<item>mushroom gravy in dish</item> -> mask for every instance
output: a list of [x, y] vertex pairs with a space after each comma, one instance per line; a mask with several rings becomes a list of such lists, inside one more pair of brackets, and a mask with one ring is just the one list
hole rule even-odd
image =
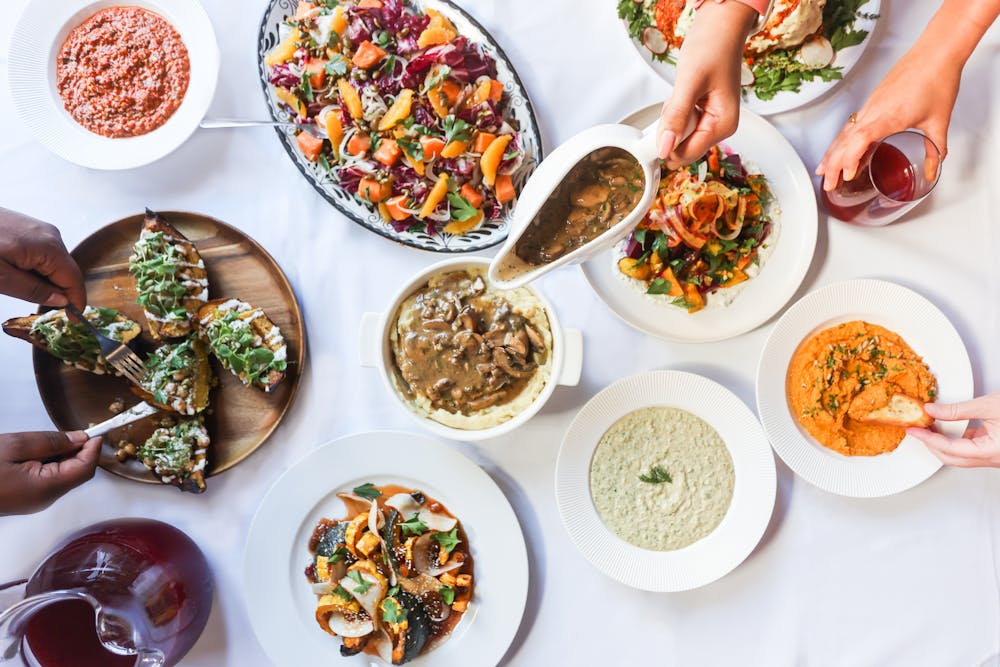
[[470, 430], [487, 429], [508, 421], [532, 404], [551, 378], [552, 352], [552, 334], [545, 308], [533, 292], [525, 288], [501, 291], [487, 283], [485, 267], [446, 272], [431, 277], [426, 284], [404, 300], [394, 318], [389, 334], [393, 357], [392, 377], [395, 388], [416, 413], [449, 427]]
[[503, 279], [510, 279], [532, 268], [553, 262], [600, 236], [629, 215], [642, 199], [645, 183], [643, 168], [632, 154], [619, 147], [606, 147], [593, 151], [574, 166], [549, 196], [523, 235], [514, 246], [512, 255], [499, 274]]

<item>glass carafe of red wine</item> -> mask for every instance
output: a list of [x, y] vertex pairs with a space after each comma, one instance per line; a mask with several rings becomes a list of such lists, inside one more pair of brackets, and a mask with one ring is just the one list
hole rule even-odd
[[2, 588], [6, 600], [13, 594], [22, 598], [0, 614], [0, 665], [27, 665], [31, 667], [167, 667], [176, 664], [189, 650], [201, 634], [208, 619], [213, 597], [212, 575], [203, 553], [186, 534], [164, 523], [146, 519], [120, 519], [93, 525], [67, 538], [46, 557], [28, 581], [15, 582]]

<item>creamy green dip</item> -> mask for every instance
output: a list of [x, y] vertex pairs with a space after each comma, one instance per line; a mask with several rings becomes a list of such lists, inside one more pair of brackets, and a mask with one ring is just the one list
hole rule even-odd
[[670, 407], [649, 407], [627, 414], [610, 427], [602, 437], [593, 455], [590, 470], [590, 491], [599, 514], [609, 529], [626, 541], [641, 548], [657, 551], [670, 551], [683, 548], [705, 537], [718, 527], [731, 504], [735, 480], [733, 461], [720, 435], [706, 422], [690, 412]]

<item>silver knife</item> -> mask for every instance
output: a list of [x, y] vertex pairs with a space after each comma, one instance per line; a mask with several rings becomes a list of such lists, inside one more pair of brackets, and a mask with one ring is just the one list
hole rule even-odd
[[158, 413], [161, 409], [144, 401], [134, 406], [103, 422], [95, 425], [85, 430], [86, 435], [91, 438], [104, 435], [110, 431]]

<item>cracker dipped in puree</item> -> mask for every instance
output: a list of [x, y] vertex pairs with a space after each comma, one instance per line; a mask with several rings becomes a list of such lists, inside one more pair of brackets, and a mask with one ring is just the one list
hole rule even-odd
[[862, 321], [851, 321], [820, 331], [801, 344], [790, 362], [786, 386], [789, 404], [796, 419], [821, 445], [847, 456], [873, 456], [894, 451], [906, 435], [904, 427], [860, 421], [868, 414], [887, 405], [893, 395], [905, 395], [924, 403], [937, 399], [937, 381], [924, 362], [899, 335], [883, 327]]

